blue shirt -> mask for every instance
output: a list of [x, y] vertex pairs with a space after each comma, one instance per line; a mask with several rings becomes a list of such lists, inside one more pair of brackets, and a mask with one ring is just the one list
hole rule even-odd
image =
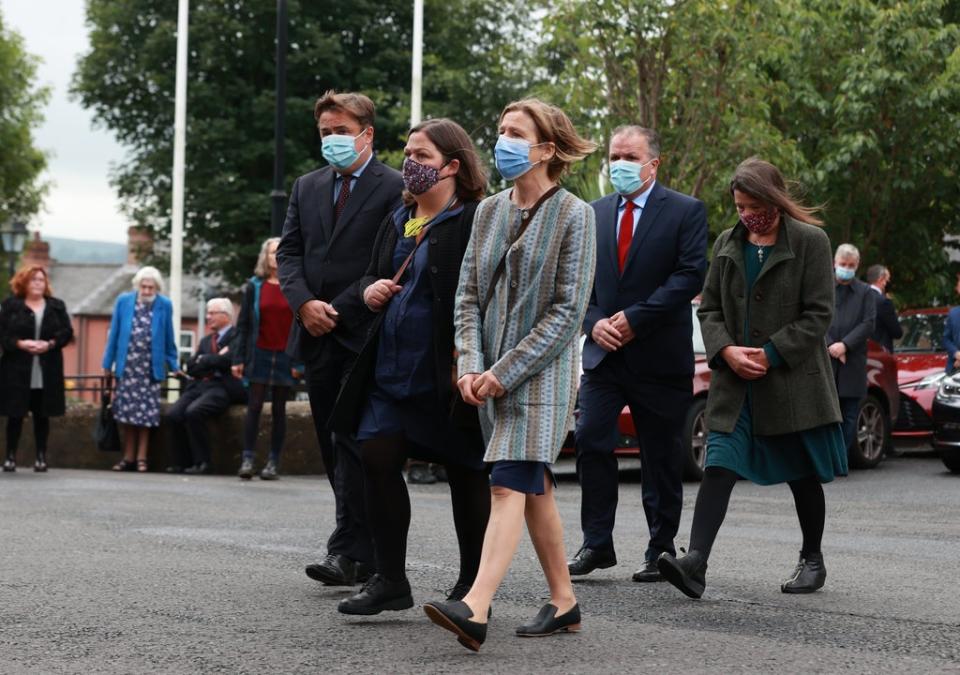
[[[633, 232], [635, 232], [637, 226], [643, 209], [656, 182], [655, 180], [650, 182], [649, 187], [631, 200], [636, 207], [633, 212]], [[620, 229], [620, 225], [626, 206], [627, 199], [621, 195], [618, 201], [618, 212], [616, 224], [616, 239], [619, 240]]]
[[[351, 174], [351, 180], [350, 187], [351, 195], [356, 185], [356, 182], [373, 158], [374, 154], [372, 151], [366, 162]], [[339, 197], [340, 190], [343, 183], [344, 175], [334, 170], [335, 176], [335, 181], [333, 199], [334, 204], [336, 204]]]

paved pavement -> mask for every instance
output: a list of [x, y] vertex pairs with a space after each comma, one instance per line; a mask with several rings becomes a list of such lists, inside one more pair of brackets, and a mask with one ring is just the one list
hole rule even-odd
[[[62, 470], [40, 475], [22, 471], [0, 475], [0, 673], [348, 672], [353, 673], [497, 672], [580, 673], [592, 672], [935, 672], [960, 671], [960, 477], [947, 474], [936, 457], [903, 456], [827, 486], [828, 518], [824, 547], [829, 575], [826, 590], [811, 596], [782, 596], [778, 585], [795, 564], [799, 533], [787, 487], [738, 486], [710, 563], [707, 593], [701, 601], [690, 601], [665, 584], [639, 585], [628, 579], [641, 560], [643, 521], [636, 476], [625, 475], [616, 534], [620, 566], [596, 573], [576, 585], [585, 620], [583, 633], [530, 641], [513, 637], [513, 628], [536, 612], [547, 594], [531, 545], [525, 540], [496, 602], [488, 640], [478, 655], [466, 651], [415, 609], [367, 618], [344, 618], [334, 610], [345, 590], [324, 588], [303, 576], [302, 565], [317, 559], [332, 522], [333, 500], [325, 478], [289, 478], [273, 483], [218, 477], [193, 478]], [[446, 486], [411, 486], [414, 503], [409, 565], [416, 603], [440, 597], [455, 578], [456, 552]], [[578, 546], [579, 487], [563, 480], [559, 493], [569, 552]], [[680, 545], [686, 544], [696, 485], [688, 483]]]

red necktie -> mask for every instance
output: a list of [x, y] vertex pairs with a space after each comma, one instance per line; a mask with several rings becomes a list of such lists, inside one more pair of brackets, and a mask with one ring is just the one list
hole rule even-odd
[[342, 184], [335, 207], [335, 222], [339, 221], [339, 220], [351, 193], [350, 188], [352, 177], [351, 175], [343, 174], [342, 177]]
[[618, 240], [618, 253], [619, 271], [622, 275], [624, 269], [627, 257], [631, 244], [633, 236], [633, 213], [635, 206], [633, 201], [627, 200], [623, 215], [620, 221]]
[[211, 354], [218, 354], [218, 333], [214, 332], [211, 337]]

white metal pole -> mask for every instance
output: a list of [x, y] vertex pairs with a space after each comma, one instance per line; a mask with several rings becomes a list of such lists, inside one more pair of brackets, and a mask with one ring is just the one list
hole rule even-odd
[[412, 58], [411, 118], [411, 127], [419, 124], [422, 118], [422, 63], [423, 41], [423, 0], [414, 0], [414, 16]]
[[189, 0], [179, 0], [177, 32], [174, 137], [174, 147], [172, 193], [172, 221], [170, 247], [170, 296], [173, 306], [173, 321], [175, 338], [179, 349], [182, 311], [182, 264], [184, 212], [185, 137], [187, 78], [188, 31]]

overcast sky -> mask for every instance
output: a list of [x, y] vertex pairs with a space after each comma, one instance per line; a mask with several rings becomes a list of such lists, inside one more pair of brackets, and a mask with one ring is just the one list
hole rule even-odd
[[45, 123], [35, 132], [37, 146], [51, 153], [46, 178], [53, 183], [43, 211], [32, 219], [31, 225], [40, 227], [41, 235], [124, 242], [128, 224], [118, 210], [118, 199], [108, 180], [110, 164], [122, 160], [124, 153], [109, 131], [93, 128], [91, 114], [68, 97], [69, 82], [75, 69], [78, 55], [87, 50], [87, 35], [84, 23], [84, 0], [0, 0], [0, 10], [7, 28], [17, 31], [24, 39], [27, 51], [43, 59], [37, 71], [39, 82], [52, 88], [49, 105], [44, 109]]

